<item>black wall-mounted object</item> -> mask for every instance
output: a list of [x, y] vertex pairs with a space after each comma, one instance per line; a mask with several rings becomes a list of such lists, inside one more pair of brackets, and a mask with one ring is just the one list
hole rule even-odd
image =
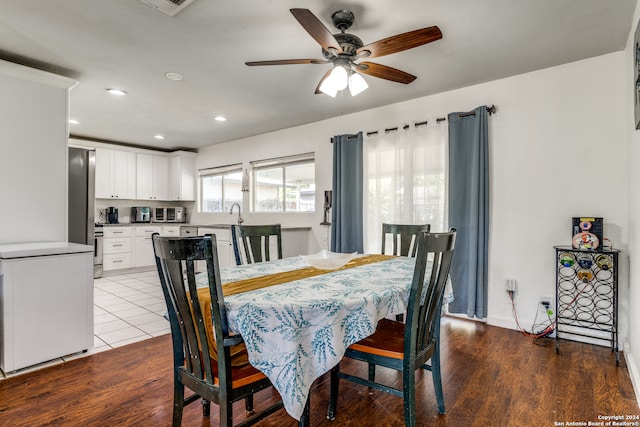
[[327, 189], [324, 193], [324, 205], [323, 203], [324, 213], [323, 222], [321, 222], [321, 225], [329, 225], [332, 223], [328, 221], [328, 213], [332, 206], [332, 191]]
[[633, 65], [634, 69], [633, 73], [634, 77], [633, 85], [634, 95], [634, 112], [635, 126], [636, 130], [640, 128], [640, 21], [636, 27], [634, 38], [634, 58]]

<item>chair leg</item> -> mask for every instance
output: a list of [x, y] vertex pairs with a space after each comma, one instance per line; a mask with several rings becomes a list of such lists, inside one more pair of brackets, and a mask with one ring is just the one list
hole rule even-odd
[[403, 374], [403, 389], [404, 409], [405, 427], [416, 427], [416, 416], [415, 393], [415, 371], [413, 368], [405, 366]]
[[253, 401], [253, 393], [245, 398], [245, 409], [248, 414], [252, 414], [255, 412], [253, 406], [254, 402]]
[[[376, 365], [373, 363], [369, 362], [368, 365], [368, 377], [369, 381], [374, 382], [375, 380], [375, 375]], [[371, 395], [374, 393], [374, 388], [370, 387], [368, 389], [368, 394]]]
[[172, 427], [180, 427], [181, 423], [184, 405], [184, 386], [176, 380], [174, 386], [174, 401], [173, 414]]
[[298, 427], [309, 427], [310, 425], [310, 406], [311, 394], [309, 393], [303, 412], [298, 424]]
[[434, 353], [431, 358], [431, 368], [434, 386], [438, 409], [439, 414], [445, 414], [445, 407], [443, 391], [441, 375], [440, 362], [439, 342], [438, 342]]
[[330, 392], [329, 405], [327, 413], [327, 419], [331, 420], [331, 421], [335, 420], [339, 382], [338, 374], [339, 370], [339, 364], [330, 370]]
[[233, 413], [232, 402], [227, 399], [219, 401], [219, 414], [220, 420], [219, 418], [220, 427], [232, 427], [233, 423], [232, 419]]
[[445, 414], [445, 407], [442, 383], [441, 375], [440, 344], [440, 339], [441, 311], [442, 309], [440, 304], [438, 307], [438, 313], [435, 326], [435, 336], [436, 340], [435, 345], [435, 350], [431, 358], [431, 368], [434, 385], [434, 387], [437, 403], [439, 414]]
[[203, 398], [201, 401], [201, 402], [203, 409], [203, 417], [209, 417], [210, 415], [210, 401], [207, 401], [209, 400]]

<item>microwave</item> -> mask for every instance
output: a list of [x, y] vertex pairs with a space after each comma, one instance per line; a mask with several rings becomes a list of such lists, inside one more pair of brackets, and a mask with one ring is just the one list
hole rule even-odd
[[154, 222], [172, 222], [181, 223], [186, 222], [186, 208], [182, 207], [155, 207], [154, 210]]
[[131, 222], [140, 223], [147, 223], [151, 221], [151, 207], [131, 207]]

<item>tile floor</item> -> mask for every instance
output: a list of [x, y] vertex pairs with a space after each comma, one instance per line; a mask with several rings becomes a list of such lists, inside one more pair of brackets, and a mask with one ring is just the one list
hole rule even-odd
[[86, 352], [63, 357], [31, 367], [25, 368], [14, 373], [4, 373], [0, 370], [0, 380], [9, 377], [64, 362], [76, 358], [114, 348], [160, 335], [170, 333], [169, 323], [163, 316], [166, 310], [166, 306], [162, 292], [157, 271], [155, 270], [103, 277], [94, 280], [94, 346]]
[[170, 332], [169, 322], [163, 317], [166, 307], [159, 280], [156, 269], [144, 272], [102, 277], [94, 280], [94, 348], [90, 351], [95, 352], [117, 347]]

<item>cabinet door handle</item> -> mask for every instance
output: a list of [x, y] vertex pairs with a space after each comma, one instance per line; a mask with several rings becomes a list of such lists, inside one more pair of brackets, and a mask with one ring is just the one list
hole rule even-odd
[[113, 247], [121, 247], [124, 245], [122, 244], [114, 244]]
[[123, 262], [123, 260], [113, 260], [113, 263], [119, 263]]

